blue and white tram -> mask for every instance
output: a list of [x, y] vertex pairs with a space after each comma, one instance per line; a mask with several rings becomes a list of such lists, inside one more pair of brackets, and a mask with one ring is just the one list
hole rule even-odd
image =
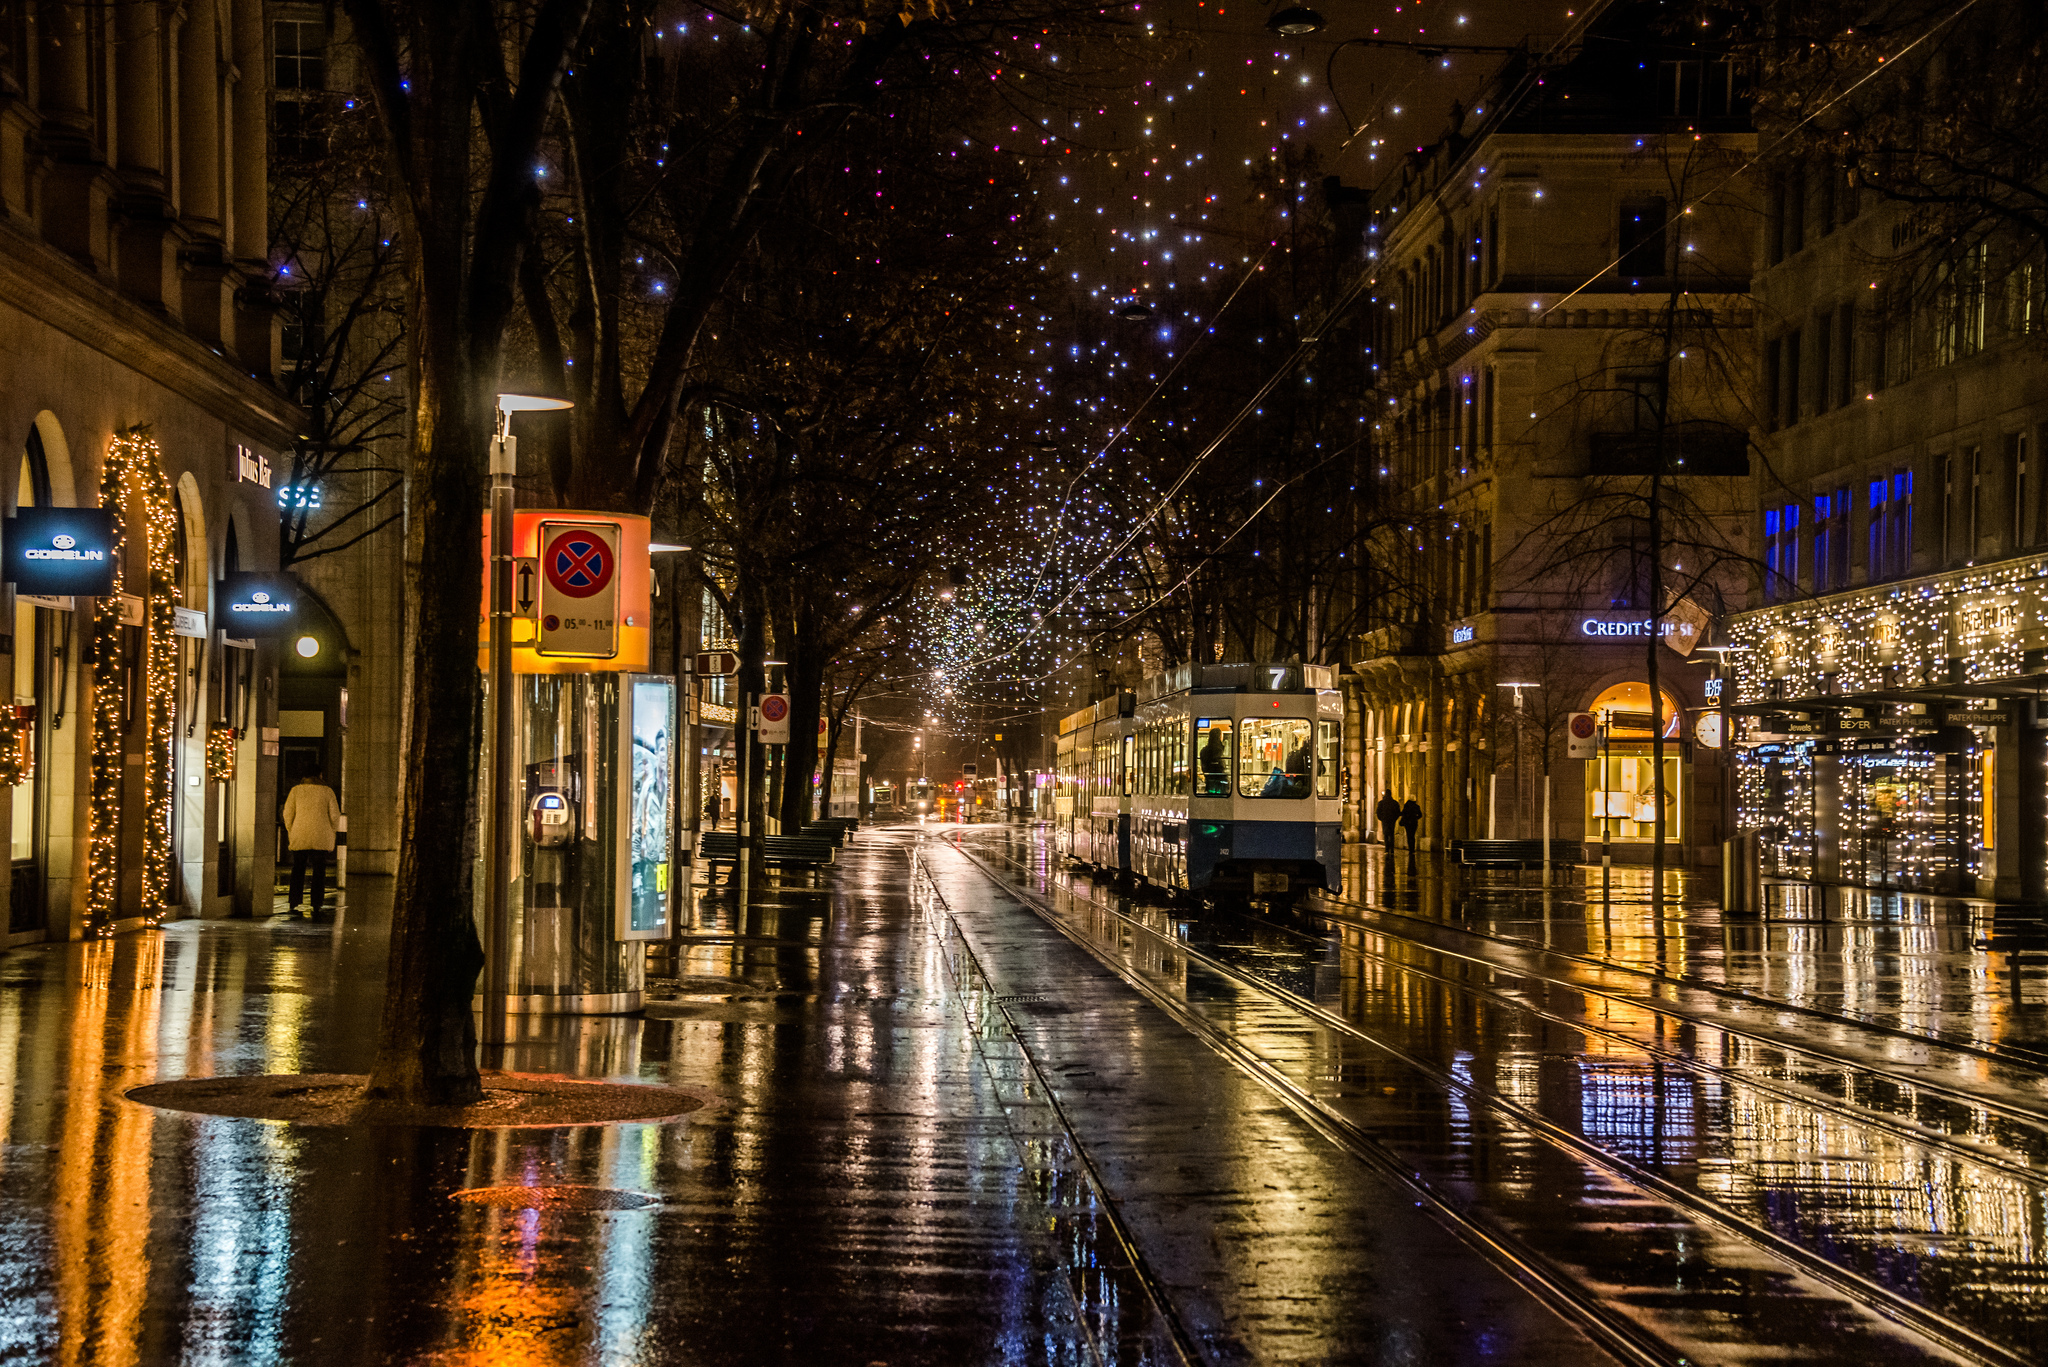
[[1055, 847], [1058, 852], [1103, 869], [1119, 872], [1130, 868], [1131, 796], [1129, 778], [1133, 753], [1135, 694], [1120, 692], [1064, 719], [1056, 742]]
[[1320, 666], [1223, 664], [1184, 667], [1147, 679], [1136, 694], [1120, 694], [1064, 719], [1057, 745], [1056, 850], [1099, 869], [1134, 875], [1161, 888], [1287, 904], [1304, 891], [1341, 886], [1343, 705], [1330, 668]]

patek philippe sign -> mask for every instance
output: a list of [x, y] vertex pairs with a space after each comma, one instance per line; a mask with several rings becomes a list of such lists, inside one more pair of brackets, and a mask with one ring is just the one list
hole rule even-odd
[[4, 524], [5, 577], [22, 594], [49, 595], [101, 595], [112, 591], [115, 568], [114, 535], [111, 512], [99, 509], [25, 507]]
[[280, 634], [293, 630], [298, 624], [301, 589], [290, 575], [274, 572], [235, 572], [227, 575], [219, 582], [217, 600], [218, 621], [231, 638], [246, 638]]

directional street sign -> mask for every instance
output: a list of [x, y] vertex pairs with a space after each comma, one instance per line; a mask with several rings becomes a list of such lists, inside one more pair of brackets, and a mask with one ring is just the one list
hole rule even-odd
[[610, 658], [618, 654], [617, 620], [619, 524], [612, 522], [541, 522], [539, 530], [539, 619], [535, 650], [538, 655]]
[[540, 571], [538, 557], [514, 557], [514, 613], [515, 617], [531, 619], [537, 616]]
[[695, 659], [695, 673], [700, 676], [724, 676], [736, 674], [739, 667], [739, 657], [733, 651], [707, 651], [697, 653]]

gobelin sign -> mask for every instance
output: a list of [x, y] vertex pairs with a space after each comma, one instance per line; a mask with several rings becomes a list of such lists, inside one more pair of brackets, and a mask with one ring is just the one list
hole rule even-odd
[[541, 584], [535, 650], [538, 655], [612, 659], [618, 655], [617, 576], [620, 527], [616, 522], [541, 522], [539, 532]]

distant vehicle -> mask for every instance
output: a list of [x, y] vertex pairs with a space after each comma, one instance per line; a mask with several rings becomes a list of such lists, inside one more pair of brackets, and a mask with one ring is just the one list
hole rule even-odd
[[1330, 668], [1300, 665], [1220, 664], [1185, 666], [1147, 679], [1136, 693], [1118, 693], [1063, 719], [1056, 745], [1055, 848], [1059, 853], [1102, 871], [1130, 875], [1156, 886], [1212, 898], [1289, 905], [1304, 891], [1341, 886], [1343, 704]]
[[939, 790], [929, 779], [921, 778], [907, 785], [908, 793], [907, 814], [922, 818], [937, 814], [939, 803]]
[[879, 819], [901, 815], [901, 802], [898, 788], [891, 784], [876, 784], [870, 788], [870, 802], [873, 815]]

